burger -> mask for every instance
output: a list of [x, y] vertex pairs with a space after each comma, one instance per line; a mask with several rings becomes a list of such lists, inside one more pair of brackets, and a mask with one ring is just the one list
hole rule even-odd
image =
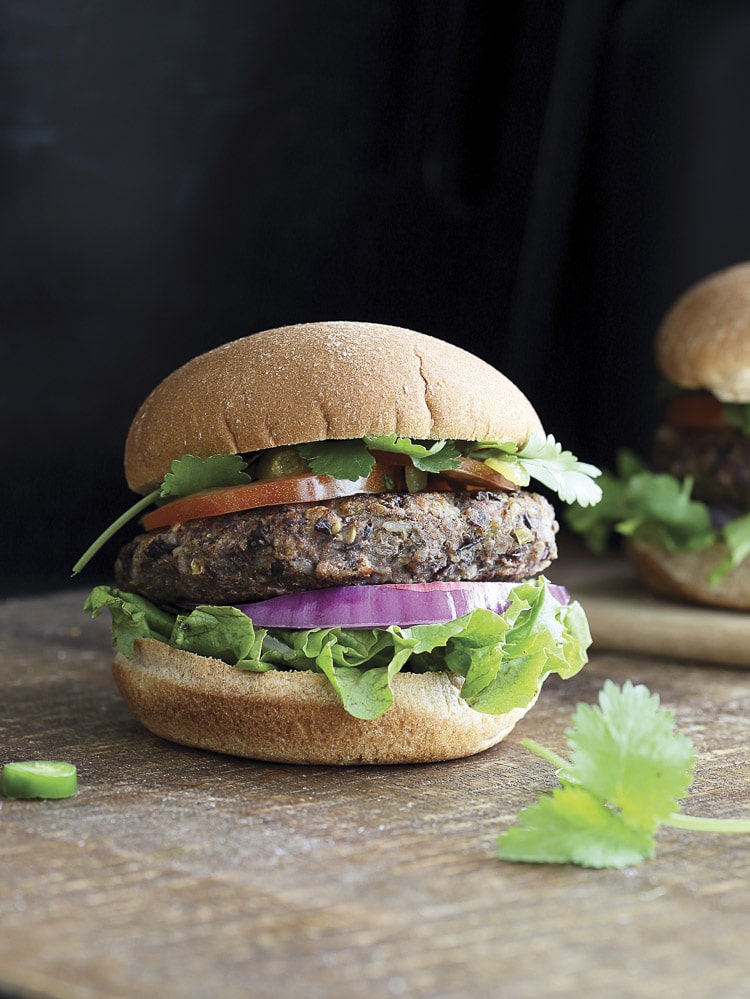
[[325, 764], [384, 764], [442, 760], [474, 754], [499, 742], [534, 704], [546, 675], [572, 676], [585, 664], [591, 639], [584, 612], [564, 588], [539, 575], [555, 559], [558, 525], [549, 498], [525, 488], [532, 477], [566, 501], [597, 502], [596, 469], [580, 462], [544, 432], [531, 403], [511, 381], [484, 361], [456, 346], [414, 331], [368, 323], [320, 322], [267, 330], [218, 347], [186, 363], [158, 385], [139, 408], [127, 436], [124, 464], [128, 485], [143, 497], [93, 544], [73, 570], [80, 571], [109, 537], [137, 517], [143, 530], [125, 542], [116, 559], [113, 585], [95, 586], [84, 607], [92, 616], [109, 609], [113, 628], [115, 682], [131, 711], [149, 731], [177, 743], [266, 761]]
[[628, 451], [619, 454], [617, 472], [602, 475], [603, 500], [596, 510], [571, 507], [569, 524], [583, 534], [597, 551], [605, 547], [614, 532], [625, 536], [624, 550], [642, 581], [657, 593], [693, 603], [745, 610], [750, 609], [750, 310], [750, 263], [743, 263], [714, 273], [690, 287], [665, 314], [655, 337], [655, 363], [662, 377], [663, 417], [654, 434], [649, 463]]

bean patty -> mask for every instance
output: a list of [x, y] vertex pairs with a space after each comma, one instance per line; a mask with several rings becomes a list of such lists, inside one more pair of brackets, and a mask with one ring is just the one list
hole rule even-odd
[[709, 504], [730, 504], [750, 510], [750, 439], [735, 428], [719, 429], [702, 429], [680, 428], [665, 424], [658, 428], [655, 436], [653, 462], [658, 471], [667, 471], [681, 479], [691, 475], [694, 479], [692, 496]]
[[248, 602], [288, 593], [339, 585], [471, 580], [520, 580], [542, 571], [556, 556], [557, 524], [551, 504], [542, 496], [526, 492], [502, 493], [417, 492], [351, 496], [326, 502], [271, 507], [191, 521], [175, 529], [157, 530], [138, 536], [121, 550], [114, 568], [118, 587], [145, 595], [158, 603], [205, 603], [224, 604]]

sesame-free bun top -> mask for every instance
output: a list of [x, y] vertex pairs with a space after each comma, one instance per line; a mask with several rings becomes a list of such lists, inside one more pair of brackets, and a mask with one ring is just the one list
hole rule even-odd
[[657, 364], [668, 379], [684, 389], [706, 389], [724, 402], [750, 402], [750, 263], [741, 263], [708, 276], [691, 287], [678, 299], [665, 316], [657, 332], [655, 347]]
[[189, 361], [159, 384], [141, 406], [130, 428], [125, 447], [125, 473], [130, 489], [144, 494], [157, 486], [174, 460], [188, 453], [204, 458], [213, 454], [253, 452], [271, 447], [329, 439], [347, 439], [392, 433], [417, 439], [501, 440], [517, 442], [521, 448], [542, 424], [528, 399], [510, 380], [483, 360], [457, 346], [415, 331], [376, 324], [341, 321], [304, 324], [268, 330], [220, 346]]

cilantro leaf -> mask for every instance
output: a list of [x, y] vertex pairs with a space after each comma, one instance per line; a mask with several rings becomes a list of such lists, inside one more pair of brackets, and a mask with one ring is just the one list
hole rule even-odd
[[252, 481], [251, 477], [244, 470], [248, 465], [241, 456], [236, 454], [217, 454], [204, 459], [191, 455], [186, 455], [172, 462], [170, 470], [164, 477], [160, 490], [160, 497], [172, 499], [189, 495], [210, 488], [238, 485]]
[[563, 449], [553, 436], [535, 432], [524, 448], [519, 451], [516, 445], [508, 442], [480, 442], [469, 450], [469, 456], [485, 460], [488, 465], [520, 486], [526, 486], [532, 477], [557, 494], [564, 503], [576, 502], [584, 507], [598, 503], [602, 494], [600, 486], [593, 480], [602, 473], [593, 465], [581, 462], [569, 451]]
[[727, 544], [728, 554], [712, 571], [709, 577], [709, 585], [715, 585], [727, 572], [741, 564], [750, 554], [750, 512], [726, 523], [721, 532], [722, 540]]
[[600, 693], [599, 708], [580, 703], [573, 718], [573, 727], [567, 735], [573, 752], [570, 778], [619, 810], [625, 823], [631, 827], [652, 831], [678, 807], [678, 801], [689, 789], [695, 756], [690, 740], [674, 730], [674, 713], [660, 708], [658, 696], [650, 693], [646, 686], [628, 683], [621, 689], [609, 680]]
[[203, 489], [240, 484], [252, 480], [244, 471], [246, 464], [239, 455], [215, 455], [203, 460], [190, 454], [172, 462], [170, 471], [165, 476], [160, 486], [136, 502], [100, 534], [73, 566], [72, 575], [78, 574], [105, 544], [123, 527], [153, 504], [163, 499], [188, 495]]
[[617, 530], [617, 525], [626, 520], [628, 511], [627, 480], [605, 470], [599, 480], [602, 493], [602, 498], [598, 504], [586, 506], [573, 503], [565, 513], [565, 521], [572, 530], [582, 536], [591, 551], [599, 555], [605, 552], [609, 544], [613, 531]]
[[631, 829], [619, 817], [585, 789], [573, 786], [555, 788], [551, 796], [545, 796], [519, 814], [517, 826], [511, 828], [503, 835], [499, 851], [500, 859], [512, 861], [547, 863], [572, 863], [591, 868], [620, 867], [633, 865], [654, 854], [653, 836], [638, 829]]
[[369, 475], [375, 463], [375, 458], [370, 454], [364, 441], [359, 439], [351, 440], [329, 440], [298, 445], [297, 451], [307, 462], [312, 472], [318, 475], [327, 475], [337, 479], [354, 481]]
[[457, 468], [460, 463], [460, 453], [453, 440], [441, 440], [430, 442], [430, 447], [406, 437], [400, 437], [394, 434], [377, 437], [369, 436], [364, 438], [365, 444], [370, 450], [383, 451], [392, 453], [403, 454], [410, 458], [413, 466], [419, 470], [432, 473], [436, 473], [448, 469]]
[[582, 535], [593, 551], [603, 551], [612, 532], [651, 540], [672, 551], [694, 550], [710, 543], [714, 536], [707, 506], [691, 498], [692, 482], [682, 482], [668, 473], [652, 473], [636, 455], [628, 451], [620, 451], [617, 457], [617, 467], [614, 473], [605, 472], [601, 479], [603, 495], [601, 503], [594, 509], [584, 509], [575, 505], [566, 513], [566, 521], [571, 528]]
[[713, 535], [708, 508], [702, 503], [691, 499], [693, 481], [689, 477], [681, 481], [668, 474], [643, 471], [629, 478], [624, 496], [625, 502], [624, 518], [615, 526], [618, 532], [627, 536], [636, 535], [655, 541], [671, 551], [684, 551], [702, 547]]
[[588, 867], [619, 867], [635, 864], [655, 853], [655, 834], [661, 824], [696, 831], [750, 834], [750, 820], [714, 819], [680, 815], [678, 799], [688, 791], [695, 762], [695, 751], [689, 739], [675, 730], [673, 713], [659, 707], [659, 698], [642, 685], [626, 682], [622, 688], [606, 680], [595, 706], [579, 704], [566, 737], [573, 756], [570, 763], [527, 739], [522, 744], [558, 768], [561, 786], [518, 814], [518, 823], [499, 836], [497, 853], [500, 859], [540, 863], [572, 863]]
[[537, 479], [557, 494], [563, 502], [569, 503], [576, 502], [583, 506], [597, 504], [601, 496], [601, 488], [592, 480], [601, 474], [599, 469], [592, 465], [580, 462], [570, 451], [563, 451], [562, 447], [550, 434], [546, 438], [541, 434], [532, 434], [528, 444], [517, 454], [517, 458], [533, 478]]

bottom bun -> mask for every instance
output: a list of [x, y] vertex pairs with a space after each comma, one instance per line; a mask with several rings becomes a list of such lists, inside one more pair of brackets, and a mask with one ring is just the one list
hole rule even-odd
[[746, 560], [723, 576], [714, 587], [709, 584], [710, 573], [727, 557], [727, 547], [719, 543], [694, 552], [672, 553], [653, 543], [640, 540], [628, 539], [625, 546], [627, 557], [642, 580], [655, 592], [690, 602], [741, 610], [750, 610], [750, 558]]
[[283, 763], [337, 765], [415, 763], [455, 759], [481, 752], [502, 740], [534, 704], [500, 715], [483, 714], [472, 709], [459, 696], [462, 678], [448, 673], [398, 673], [392, 680], [395, 702], [385, 714], [374, 720], [357, 719], [346, 712], [324, 675], [311, 672], [271, 670], [262, 674], [242, 671], [217, 660], [174, 649], [152, 639], [137, 639], [130, 660], [118, 653], [113, 664], [113, 676], [127, 705], [138, 720], [155, 735], [180, 744], [253, 759]]

